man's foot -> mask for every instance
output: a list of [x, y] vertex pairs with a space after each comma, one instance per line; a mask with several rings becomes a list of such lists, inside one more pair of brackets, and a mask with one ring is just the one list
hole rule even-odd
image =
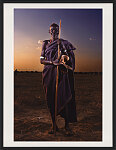
[[67, 131], [73, 131], [68, 127], [70, 126], [66, 126], [65, 129]]
[[66, 132], [66, 136], [72, 136], [73, 134], [72, 130], [68, 127], [70, 126], [65, 126], [65, 132], [66, 130], [65, 134]]
[[50, 134], [54, 134], [54, 130], [52, 129], [47, 133]]
[[[47, 133], [50, 134], [54, 134], [54, 128], [53, 128]], [[56, 130], [58, 133], [59, 129], [58, 126], [56, 126]]]

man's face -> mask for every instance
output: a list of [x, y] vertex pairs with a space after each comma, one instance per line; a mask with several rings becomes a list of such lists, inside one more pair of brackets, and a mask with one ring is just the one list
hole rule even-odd
[[58, 28], [54, 27], [50, 27], [51, 40], [53, 41], [59, 38], [58, 37], [59, 32]]

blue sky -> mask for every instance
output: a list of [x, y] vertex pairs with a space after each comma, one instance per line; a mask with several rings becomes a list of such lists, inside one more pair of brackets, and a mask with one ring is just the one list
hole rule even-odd
[[61, 38], [63, 38], [71, 42], [77, 49], [74, 51], [76, 60], [76, 67], [75, 71], [101, 71], [102, 65], [102, 14], [102, 10], [100, 9], [15, 9], [14, 12], [14, 21], [15, 47], [14, 45], [15, 51], [15, 69], [24, 70], [26, 69], [42, 71], [43, 66], [39, 63], [39, 58], [40, 56], [41, 46], [37, 44], [39, 40], [42, 41], [50, 38], [49, 32], [49, 26], [54, 22], [58, 24], [61, 18]]

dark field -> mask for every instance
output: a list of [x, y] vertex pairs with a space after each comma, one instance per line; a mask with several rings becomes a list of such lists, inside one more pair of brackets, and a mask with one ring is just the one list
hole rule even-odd
[[101, 141], [102, 139], [102, 75], [100, 74], [75, 74], [75, 94], [77, 114], [77, 118], [78, 122], [76, 123], [70, 124], [70, 126], [73, 132], [73, 136], [67, 136], [64, 129], [64, 120], [58, 116], [57, 121], [58, 126], [60, 129], [59, 133], [58, 131], [56, 137], [53, 135], [48, 134], [48, 132], [51, 128], [51, 120], [49, 112], [47, 106], [43, 89], [42, 82], [42, 74], [40, 73], [16, 73], [15, 76], [15, 87], [14, 104], [15, 102], [14, 109], [14, 140], [17, 141]]

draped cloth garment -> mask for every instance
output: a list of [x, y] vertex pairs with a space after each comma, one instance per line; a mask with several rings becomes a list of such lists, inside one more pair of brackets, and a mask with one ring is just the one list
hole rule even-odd
[[[72, 44], [65, 40], [61, 39], [60, 48], [61, 54], [63, 54], [65, 49], [66, 49], [69, 57], [69, 61], [66, 64], [73, 68], [73, 70], [63, 71], [66, 70], [63, 66], [59, 66], [59, 72], [58, 83], [58, 87], [57, 110], [57, 115], [61, 115], [65, 120], [66, 116], [66, 111], [65, 107], [67, 104], [68, 116], [68, 121], [71, 122], [75, 122], [77, 121], [76, 110], [75, 98], [74, 83], [74, 75], [73, 77], [75, 66], [75, 57], [73, 51], [75, 49]], [[42, 74], [43, 80], [43, 84], [47, 101], [48, 107], [52, 116], [53, 117], [55, 113], [55, 101], [56, 83], [56, 78], [57, 70], [55, 65], [44, 65], [44, 68]], [[43, 46], [41, 56], [45, 58], [46, 60], [51, 61], [55, 61], [58, 57], [58, 47], [57, 40], [51, 43], [47, 40], [45, 40]]]

